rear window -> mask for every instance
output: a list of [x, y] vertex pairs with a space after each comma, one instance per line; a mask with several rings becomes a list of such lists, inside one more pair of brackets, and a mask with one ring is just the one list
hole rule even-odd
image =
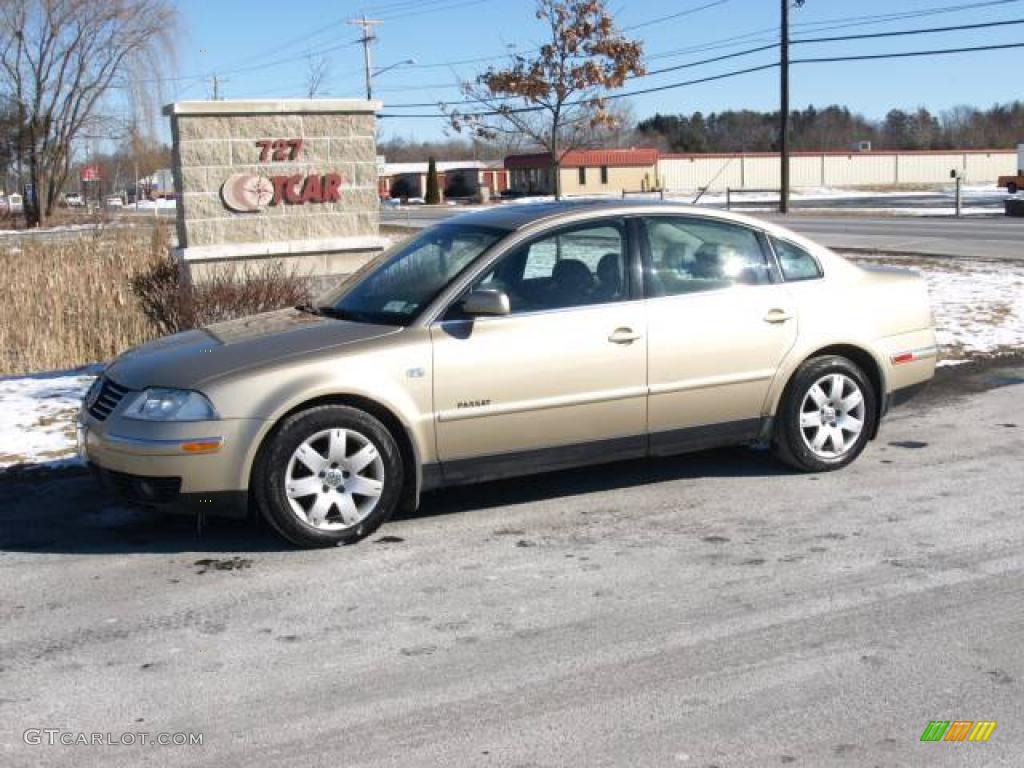
[[771, 241], [778, 258], [784, 279], [789, 282], [816, 279], [823, 276], [822, 270], [816, 259], [806, 250], [789, 242], [772, 237]]

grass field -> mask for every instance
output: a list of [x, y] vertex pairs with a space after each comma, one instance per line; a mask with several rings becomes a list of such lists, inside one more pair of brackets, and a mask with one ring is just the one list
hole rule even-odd
[[0, 247], [0, 262], [5, 298], [0, 304], [0, 375], [71, 368], [107, 359], [156, 335], [154, 328], [141, 311], [129, 284], [130, 276], [145, 268], [155, 257], [167, 253], [168, 233], [164, 224], [152, 228], [126, 229], [100, 229], [67, 239], [39, 242], [24, 239], [17, 244]]

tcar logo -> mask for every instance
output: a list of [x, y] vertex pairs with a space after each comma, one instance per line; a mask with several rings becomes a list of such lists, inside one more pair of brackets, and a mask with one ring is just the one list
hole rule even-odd
[[270, 204], [274, 196], [274, 188], [273, 183], [268, 177], [252, 174], [234, 174], [225, 181], [221, 189], [221, 196], [226, 207], [237, 212], [256, 212]]
[[343, 181], [341, 175], [334, 172], [321, 175], [275, 175], [270, 177], [253, 174], [233, 174], [221, 186], [221, 197], [226, 207], [237, 212], [248, 213], [260, 211], [269, 205], [274, 206], [282, 204], [295, 205], [336, 202], [340, 199], [340, 189]]

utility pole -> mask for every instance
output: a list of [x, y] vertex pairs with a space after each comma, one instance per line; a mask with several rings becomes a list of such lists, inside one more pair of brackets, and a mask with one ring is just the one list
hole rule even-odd
[[373, 27], [382, 23], [382, 20], [367, 19], [365, 12], [361, 18], [349, 20], [348, 24], [361, 27], [364, 35], [357, 41], [362, 43], [364, 51], [364, 61], [366, 94], [367, 100], [372, 100], [372, 80], [373, 74], [370, 48], [372, 43], [376, 41], [376, 37], [372, 32]]
[[789, 0], [781, 0], [780, 81], [780, 121], [779, 125], [780, 175], [780, 193], [779, 212], [786, 215], [789, 210], [790, 187], [789, 168], [789, 148], [788, 144], [789, 122]]
[[789, 213], [790, 195], [790, 175], [789, 130], [790, 111], [789, 106], [789, 10], [791, 1], [795, 7], [803, 7], [805, 0], [781, 0], [780, 72], [780, 118], [779, 127], [780, 175], [780, 196], [779, 211], [783, 214]]

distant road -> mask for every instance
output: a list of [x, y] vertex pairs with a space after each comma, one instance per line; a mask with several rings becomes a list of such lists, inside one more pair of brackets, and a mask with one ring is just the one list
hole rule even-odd
[[[960, 218], [900, 216], [863, 216], [808, 213], [799, 213], [784, 217], [773, 213], [748, 213], [788, 227], [827, 246], [838, 249], [870, 250], [943, 256], [1000, 259], [1024, 259], [1024, 218], [1010, 218], [1002, 216], [981, 216]], [[382, 223], [420, 228], [469, 210], [458, 206], [434, 208], [412, 207], [382, 211]]]
[[788, 227], [827, 246], [838, 249], [862, 249], [901, 253], [916, 253], [942, 256], [1024, 260], [1024, 218], [992, 217], [966, 218], [961, 219], [928, 217], [862, 217], [801, 214], [785, 217], [775, 214], [760, 214], [763, 218]]

